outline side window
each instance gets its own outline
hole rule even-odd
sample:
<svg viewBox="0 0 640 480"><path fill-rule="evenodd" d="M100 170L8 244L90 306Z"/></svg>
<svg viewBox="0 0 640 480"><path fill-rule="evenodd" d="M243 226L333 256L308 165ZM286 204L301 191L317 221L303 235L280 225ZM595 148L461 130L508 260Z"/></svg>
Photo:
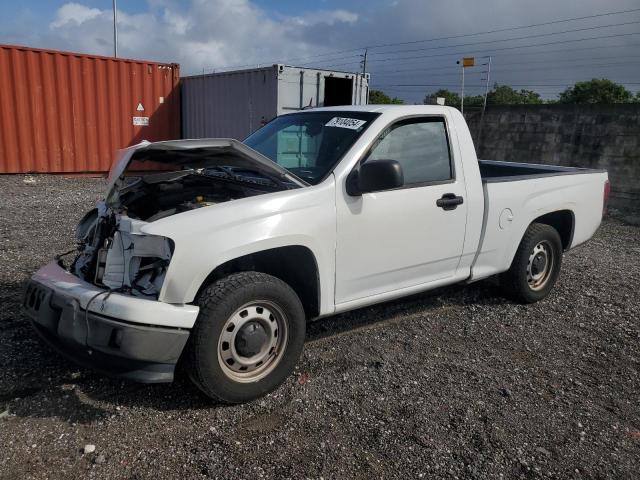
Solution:
<svg viewBox="0 0 640 480"><path fill-rule="evenodd" d="M370 152L365 161L370 160L384 159L397 160L401 165L403 170L405 185L448 180L453 178L449 148L444 120L439 118L430 119L413 119L400 122L391 126L384 132Z"/></svg>

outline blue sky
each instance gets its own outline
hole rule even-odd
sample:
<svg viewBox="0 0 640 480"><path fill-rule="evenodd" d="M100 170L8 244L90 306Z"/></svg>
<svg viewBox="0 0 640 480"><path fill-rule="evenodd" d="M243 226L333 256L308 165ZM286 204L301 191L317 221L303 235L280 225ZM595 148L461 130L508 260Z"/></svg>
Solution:
<svg viewBox="0 0 640 480"><path fill-rule="evenodd" d="M491 81L539 91L544 97L552 98L574 81L606 77L624 84L632 91L638 91L640 77L640 5L637 0L536 0L400 0L119 0L119 54L126 57L181 63L183 75L227 67L279 62L351 71L358 70L364 47L385 44L401 44L370 48L368 68L372 85L409 102L420 102L426 93L442 88L459 90L460 76L454 62L462 56L492 56L493 69ZM111 0L84 0L66 1L23 0L0 3L0 42L105 55L112 55ZM483 67L467 70L467 93L481 93L485 76ZM559 20L564 20L551 25L503 30ZM601 16L564 21L594 15Z"/></svg>

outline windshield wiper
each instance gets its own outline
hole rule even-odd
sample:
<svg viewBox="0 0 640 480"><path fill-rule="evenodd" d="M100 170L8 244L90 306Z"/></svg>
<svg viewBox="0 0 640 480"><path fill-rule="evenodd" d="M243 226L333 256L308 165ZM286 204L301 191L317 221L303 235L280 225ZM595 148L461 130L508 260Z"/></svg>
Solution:
<svg viewBox="0 0 640 480"><path fill-rule="evenodd" d="M272 185L283 187L288 189L296 185L292 182L281 179L274 175L270 175L260 170L243 167L215 166L204 168L204 170L214 170L222 173L228 178L246 183L264 184L267 182ZM236 167L241 172L250 172L256 176L251 178L236 171ZM258 181L260 179L264 180L265 182Z"/></svg>

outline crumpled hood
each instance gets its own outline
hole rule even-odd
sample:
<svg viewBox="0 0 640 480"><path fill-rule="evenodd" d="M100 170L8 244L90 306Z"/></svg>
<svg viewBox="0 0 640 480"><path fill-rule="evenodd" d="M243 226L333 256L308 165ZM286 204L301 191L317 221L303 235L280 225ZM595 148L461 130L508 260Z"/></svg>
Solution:
<svg viewBox="0 0 640 480"><path fill-rule="evenodd" d="M181 166L185 168L203 168L219 166L230 166L258 171L268 177L290 182L301 187L308 185L287 170L260 153L235 139L196 139L192 140L179 140L156 142L143 141L136 145L120 150L118 157L111 169L108 177L107 198L111 196L113 189L121 186L124 181L123 175L133 160L148 161L158 164L164 163Z"/></svg>

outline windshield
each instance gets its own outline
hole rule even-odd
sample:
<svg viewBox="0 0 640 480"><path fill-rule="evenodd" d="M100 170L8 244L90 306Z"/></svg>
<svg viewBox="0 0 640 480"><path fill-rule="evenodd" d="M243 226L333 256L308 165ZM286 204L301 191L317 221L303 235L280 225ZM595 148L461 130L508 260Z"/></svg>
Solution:
<svg viewBox="0 0 640 480"><path fill-rule="evenodd" d="M298 177L312 184L317 184L329 173L345 153L379 114L370 112L348 111L307 111L278 117L244 140L245 144L266 156Z"/></svg>

